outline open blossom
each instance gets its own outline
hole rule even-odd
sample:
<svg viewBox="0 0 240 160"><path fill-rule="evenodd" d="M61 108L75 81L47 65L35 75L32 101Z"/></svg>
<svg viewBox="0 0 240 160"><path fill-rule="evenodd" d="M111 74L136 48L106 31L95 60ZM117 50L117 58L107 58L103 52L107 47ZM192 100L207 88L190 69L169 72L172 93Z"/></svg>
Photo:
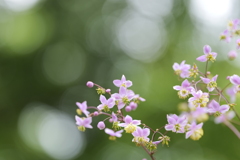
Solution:
<svg viewBox="0 0 240 160"><path fill-rule="evenodd" d="M120 127L124 127L124 129L126 132L127 133L132 133L136 130L137 126L141 124L141 121L139 120L133 120L131 116L127 115L124 119L124 122L126 123L120 123L119 125Z"/></svg>
<svg viewBox="0 0 240 160"><path fill-rule="evenodd" d="M214 100L212 100L208 105L208 112L210 113L214 113L214 114L216 117L219 116L224 113L228 111L230 107L228 106L230 105L221 105L220 107L219 103Z"/></svg>
<svg viewBox="0 0 240 160"><path fill-rule="evenodd" d="M137 143L138 144L144 144L148 142L149 142L149 138L148 137L150 134L150 129L146 128L143 129L139 127L137 127L136 132L135 130L132 134L134 137L132 141Z"/></svg>
<svg viewBox="0 0 240 160"><path fill-rule="evenodd" d="M237 42L237 49L240 49L240 39L237 39L236 44Z"/></svg>
<svg viewBox="0 0 240 160"><path fill-rule="evenodd" d="M187 120L186 116L178 116L175 114L171 114L173 115L167 115L167 118L168 124L165 125L165 129L168 131L170 131L178 133L184 133L185 131L185 127L186 125L188 120Z"/></svg>
<svg viewBox="0 0 240 160"><path fill-rule="evenodd" d="M230 81L235 87L236 92L239 92L240 90L240 77L238 75L234 75L232 76L231 76L229 80L230 80Z"/></svg>
<svg viewBox="0 0 240 160"><path fill-rule="evenodd" d="M178 93L179 97L179 98L183 98L183 99L187 97L188 97L189 93L190 95L191 90L195 89L191 86L191 82L190 84L189 82L187 79L183 81L181 85L182 86L177 85L172 88L179 91Z"/></svg>
<svg viewBox="0 0 240 160"><path fill-rule="evenodd" d="M193 91L190 93L194 96L190 98L189 97L188 102L189 102L196 107L205 107L207 104L209 100L209 95L208 93L204 93L200 90L196 92L194 91Z"/></svg>
<svg viewBox="0 0 240 160"><path fill-rule="evenodd" d="M85 128L93 128L91 125L92 121L92 117L84 118L86 117L82 118L81 118L77 116L75 116L76 124L78 125L78 129L81 131L85 131Z"/></svg>
<svg viewBox="0 0 240 160"><path fill-rule="evenodd" d="M121 80L114 80L113 82L115 86L120 87L126 87L127 88L132 86L132 82L130 80L126 80L125 76L123 74Z"/></svg>
<svg viewBox="0 0 240 160"><path fill-rule="evenodd" d="M234 111L231 111L227 112L219 116L214 119L214 122L217 124L221 123L225 121L228 121L235 117L235 112Z"/></svg>
<svg viewBox="0 0 240 160"><path fill-rule="evenodd" d="M226 30L221 33L220 38L221 40L225 40L226 42L230 42L231 40L230 32L227 30Z"/></svg>
<svg viewBox="0 0 240 160"><path fill-rule="evenodd" d="M239 19L236 19L229 21L228 26L229 29L233 31L237 30L238 28L239 30L240 20Z"/></svg>
<svg viewBox="0 0 240 160"><path fill-rule="evenodd" d="M87 102L86 101L82 102L84 103L76 102L76 105L79 107L79 111L78 109L77 111L80 116L83 112L87 117L89 115L89 111L87 111Z"/></svg>
<svg viewBox="0 0 240 160"><path fill-rule="evenodd" d="M115 104L115 99L113 98L112 97L107 100L105 96L104 95L100 95L100 102L103 103L99 105L96 107L100 110L103 110L107 112L108 110L109 112L109 109L113 108Z"/></svg>
<svg viewBox="0 0 240 160"><path fill-rule="evenodd" d="M186 133L185 139L186 137L186 139L190 137L191 139L195 140L199 140L203 135L203 128L202 130L203 123L197 124L195 124L197 123L193 121L192 123L188 125L188 131Z"/></svg>
<svg viewBox="0 0 240 160"><path fill-rule="evenodd" d="M236 95L237 91L235 86L233 86L231 87L226 89L227 96L228 94L230 97L231 104L232 102L233 104L236 100Z"/></svg>
<svg viewBox="0 0 240 160"><path fill-rule="evenodd" d="M189 70L191 67L189 64L185 64L185 61L182 61L181 64L175 63L173 64L173 68L176 74L180 76L182 78L188 78L190 73Z"/></svg>
<svg viewBox="0 0 240 160"><path fill-rule="evenodd" d="M130 90L128 90L124 87L120 87L119 92L120 93L116 93L112 94L112 98L113 96L117 101L118 109L122 109L125 105L126 104L131 100L132 100L134 96L134 92Z"/></svg>
<svg viewBox="0 0 240 160"><path fill-rule="evenodd" d="M204 55L201 56L196 59L197 60L201 62L212 61L213 63L216 59L217 55L217 53L213 52L211 52L211 47L209 45L205 45L203 48Z"/></svg>
<svg viewBox="0 0 240 160"><path fill-rule="evenodd" d="M218 75L215 75L214 77L210 79L211 78L208 78L200 77L205 84L207 84L207 88L209 92L213 91L217 86L216 79L217 81Z"/></svg>
<svg viewBox="0 0 240 160"><path fill-rule="evenodd" d="M106 133L110 135L109 139L111 140L115 140L117 136L118 137L120 138L122 135L123 130L116 131L116 132L108 128L105 129L105 133Z"/></svg>
<svg viewBox="0 0 240 160"><path fill-rule="evenodd" d="M190 112L190 113L192 117L192 119L197 121L198 122L203 122L207 120L208 120L209 117L207 113L207 108L205 107L196 107L198 108L194 108L196 109Z"/></svg>

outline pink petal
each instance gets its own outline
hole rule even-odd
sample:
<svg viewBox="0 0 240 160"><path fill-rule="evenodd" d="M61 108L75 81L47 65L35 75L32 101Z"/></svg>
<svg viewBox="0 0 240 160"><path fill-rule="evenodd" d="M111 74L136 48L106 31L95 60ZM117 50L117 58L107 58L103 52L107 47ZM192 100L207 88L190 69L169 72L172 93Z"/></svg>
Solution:
<svg viewBox="0 0 240 160"><path fill-rule="evenodd" d="M121 80L114 80L113 83L115 86L120 87L122 83Z"/></svg>
<svg viewBox="0 0 240 160"><path fill-rule="evenodd" d="M168 124L165 126L165 130L170 131L174 129L174 125L170 124Z"/></svg>
<svg viewBox="0 0 240 160"><path fill-rule="evenodd" d="M102 104L106 104L107 102L106 97L102 95L100 95L100 101Z"/></svg>
<svg viewBox="0 0 240 160"><path fill-rule="evenodd" d="M167 115L167 120L169 124L175 124L176 122L176 120L172 117Z"/></svg>
<svg viewBox="0 0 240 160"><path fill-rule="evenodd" d="M136 125L140 125L141 124L141 120L134 120L133 119L132 124Z"/></svg>
<svg viewBox="0 0 240 160"><path fill-rule="evenodd" d="M220 112L223 113L227 112L228 111L230 107L227 105L222 105L220 108Z"/></svg>
<svg viewBox="0 0 240 160"><path fill-rule="evenodd" d="M125 123L129 124L130 123L132 122L132 117L128 115L124 118Z"/></svg>
<svg viewBox="0 0 240 160"><path fill-rule="evenodd" d="M201 77L200 77L205 84L211 83L210 82L211 80L207 78Z"/></svg>
<svg viewBox="0 0 240 160"><path fill-rule="evenodd" d="M173 65L173 69L176 70L178 70L180 67L178 63L174 63Z"/></svg>
<svg viewBox="0 0 240 160"><path fill-rule="evenodd" d="M207 60L206 55L203 55L195 59L201 62L206 62Z"/></svg>
<svg viewBox="0 0 240 160"><path fill-rule="evenodd" d="M124 82L126 81L126 79L124 75L122 75L121 81Z"/></svg>
<svg viewBox="0 0 240 160"><path fill-rule="evenodd" d="M143 137L147 137L150 133L150 129L149 128L145 128L141 130L143 131L142 134Z"/></svg>
<svg viewBox="0 0 240 160"><path fill-rule="evenodd" d="M182 87L186 88L190 86L191 86L191 85L187 79L182 82Z"/></svg>
<svg viewBox="0 0 240 160"><path fill-rule="evenodd" d="M193 131L188 131L185 136L186 139L190 137L192 135Z"/></svg>
<svg viewBox="0 0 240 160"><path fill-rule="evenodd" d="M211 53L214 58L218 57L217 56L217 53L213 52Z"/></svg>
<svg viewBox="0 0 240 160"><path fill-rule="evenodd" d="M211 47L209 45L205 45L203 48L203 52L206 54L210 53L211 51Z"/></svg>
<svg viewBox="0 0 240 160"><path fill-rule="evenodd" d="M174 88L172 89L177 90L181 90L183 88L181 86L177 85L172 87Z"/></svg>
<svg viewBox="0 0 240 160"><path fill-rule="evenodd" d="M125 81L127 82L125 83L127 87L131 87L132 86L132 82L128 80L129 81Z"/></svg>

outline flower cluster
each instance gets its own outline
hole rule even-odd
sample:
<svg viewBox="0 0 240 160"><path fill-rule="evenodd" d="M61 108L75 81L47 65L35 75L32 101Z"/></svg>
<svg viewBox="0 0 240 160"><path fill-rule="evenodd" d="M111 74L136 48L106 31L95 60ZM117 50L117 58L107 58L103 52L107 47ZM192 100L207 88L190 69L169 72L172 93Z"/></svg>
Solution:
<svg viewBox="0 0 240 160"><path fill-rule="evenodd" d="M141 120L137 120L133 119L130 115L124 115L124 111L129 112L137 109L139 103L146 100L128 88L132 86L132 82L130 80L126 80L126 78L123 74L121 80L114 80L113 83L119 89L117 93L111 93L111 89L106 89L97 84L90 81L87 82L86 86L90 88L96 86L97 93L100 94L99 98L100 104L96 106L87 106L87 102L85 101L81 103L77 101L76 105L78 106L77 113L79 116L75 116L77 126L80 131L84 131L88 128L93 128L91 124L92 118L103 114L106 118L98 122L97 126L100 130L104 130L107 135L109 135L109 140L114 140L121 137L123 132L130 134L133 136L132 142L136 143L137 146L141 146L147 151L149 155L152 155L157 148L157 145L161 143L168 145L170 138L159 131L159 129L154 130L144 124L142 124ZM151 130L153 132L151 138L149 138ZM160 136L156 137L157 133ZM91 113L90 110L94 110Z"/></svg>
<svg viewBox="0 0 240 160"><path fill-rule="evenodd" d="M239 51L240 47L240 38L237 37L240 36L240 19L237 19L229 21L227 28L227 29L222 32L220 36L220 39L223 40L228 43L232 41L234 41L236 46L236 49L238 50L233 50L229 51L228 56L228 57L230 60L234 60L237 56L237 51Z"/></svg>
<svg viewBox="0 0 240 160"><path fill-rule="evenodd" d="M240 115L236 112L235 107L236 94L240 92L240 76L235 74L226 78L229 84L224 88L219 87L217 81L219 76L208 71L208 63L212 63L216 61L218 54L212 51L211 47L208 45L203 46L203 55L196 58L197 61L206 63L205 71L199 71L197 64L188 65L184 59L180 64L174 63L172 67L175 73L182 81L179 85L172 86L174 90L178 91L178 97L181 99L187 99L187 103L182 103L179 106L181 112L179 115L175 114L167 114L167 124L157 129L153 129L141 122L141 120L136 120L129 115L125 115L126 112L129 112L137 109L140 102L146 101L145 100L129 88L133 85L131 81L126 79L124 75L119 79L113 81L113 83L118 89L118 93L111 93L111 89L106 89L101 86L90 81L88 81L86 85L90 88L97 87L96 91L99 95L99 104L96 106L88 106L86 101L75 103L78 107L77 112L78 116L75 116L77 126L80 131L84 131L88 128L93 128L92 124L92 118L102 115L106 117L97 123L97 128L105 131L111 141L121 137L124 132L132 135L132 141L138 146L142 146L152 160L154 160L153 154L154 154L159 144L168 145L171 138L165 134L168 132L163 133L159 130L163 129L177 133L184 133L186 139L198 140L204 135L203 125L209 118L209 116L213 116L215 123L222 123L229 127L234 132L239 139L240 137L240 132L235 127L232 120L236 115L240 121ZM228 29L221 34L221 39L230 42L233 37L240 34L240 20L237 19L229 22ZM240 39L237 40L238 49L240 49ZM225 95L225 94L229 95L230 99L229 101ZM236 57L232 51L230 56Z"/></svg>

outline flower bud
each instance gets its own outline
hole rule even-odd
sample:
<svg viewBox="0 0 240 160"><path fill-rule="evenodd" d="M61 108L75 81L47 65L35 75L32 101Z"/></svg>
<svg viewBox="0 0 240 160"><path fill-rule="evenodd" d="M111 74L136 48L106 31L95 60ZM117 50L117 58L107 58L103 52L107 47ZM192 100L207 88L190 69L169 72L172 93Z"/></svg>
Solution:
<svg viewBox="0 0 240 160"><path fill-rule="evenodd" d="M100 121L97 125L97 127L101 130L103 130L105 127L105 125L103 121Z"/></svg>
<svg viewBox="0 0 240 160"><path fill-rule="evenodd" d="M125 108L126 112L130 112L132 110L130 106L126 106Z"/></svg>
<svg viewBox="0 0 240 160"><path fill-rule="evenodd" d="M132 110L135 110L137 107L137 103L131 102L129 106L130 106Z"/></svg>
<svg viewBox="0 0 240 160"><path fill-rule="evenodd" d="M237 56L237 52L233 50L229 52L228 55L229 60L234 60Z"/></svg>
<svg viewBox="0 0 240 160"><path fill-rule="evenodd" d="M111 91L111 89L106 89L106 93L110 93Z"/></svg>
<svg viewBox="0 0 240 160"><path fill-rule="evenodd" d="M86 84L87 87L92 88L94 85L94 83L90 81L89 80Z"/></svg>
<svg viewBox="0 0 240 160"><path fill-rule="evenodd" d="M93 114L94 116L98 116L99 114L96 110Z"/></svg>

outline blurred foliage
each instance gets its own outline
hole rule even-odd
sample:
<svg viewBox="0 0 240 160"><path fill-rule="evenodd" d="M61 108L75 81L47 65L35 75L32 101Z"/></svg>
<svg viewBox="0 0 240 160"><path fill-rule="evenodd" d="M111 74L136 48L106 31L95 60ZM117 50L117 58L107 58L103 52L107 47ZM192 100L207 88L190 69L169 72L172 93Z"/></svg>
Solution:
<svg viewBox="0 0 240 160"><path fill-rule="evenodd" d="M115 142L108 141L108 136L97 129L88 130L84 133L80 133L75 126L74 118L76 107L75 102L82 102L87 100L88 105L97 106L99 101L94 89L88 89L84 84L89 80L108 88L112 88L113 93L117 91L111 80L118 79L124 74L128 79L133 81L132 89L146 99L146 102L140 104L139 108L130 114L155 129L166 124L166 114L177 113L177 104L182 101L171 87L182 82L173 74L172 65L175 62L179 63L183 60L190 64L197 63L202 70L205 66L201 63L196 62L195 58L202 53L202 47L208 43L219 55L219 60L209 67L213 74L219 74L219 86L227 85L226 76L240 73L239 58L232 62L226 61L227 51L231 46L219 41L219 33L224 30L228 20L240 16L236 8L240 3L236 1L220 2L214 0L212 12L204 13L207 5L211 3L204 0L201 7L198 1L181 0L177 1L161 0L148 1L140 0L62 0L57 1L49 0L31 0L27 1L1 0L0 5L0 128L0 159L13 160L39 160L54 159L115 160L148 158L145 153L131 142L132 136L126 134ZM184 135L168 133L171 137L170 147L159 147L156 155L157 159L172 160L240 160L239 140L228 128L222 125L215 125L211 120L204 124L204 137L198 141L185 140ZM93 118L93 125L95 126L102 117ZM223 2L224 10L220 7ZM214 12L219 13L217 18ZM223 11L226 16L222 16Z"/></svg>

